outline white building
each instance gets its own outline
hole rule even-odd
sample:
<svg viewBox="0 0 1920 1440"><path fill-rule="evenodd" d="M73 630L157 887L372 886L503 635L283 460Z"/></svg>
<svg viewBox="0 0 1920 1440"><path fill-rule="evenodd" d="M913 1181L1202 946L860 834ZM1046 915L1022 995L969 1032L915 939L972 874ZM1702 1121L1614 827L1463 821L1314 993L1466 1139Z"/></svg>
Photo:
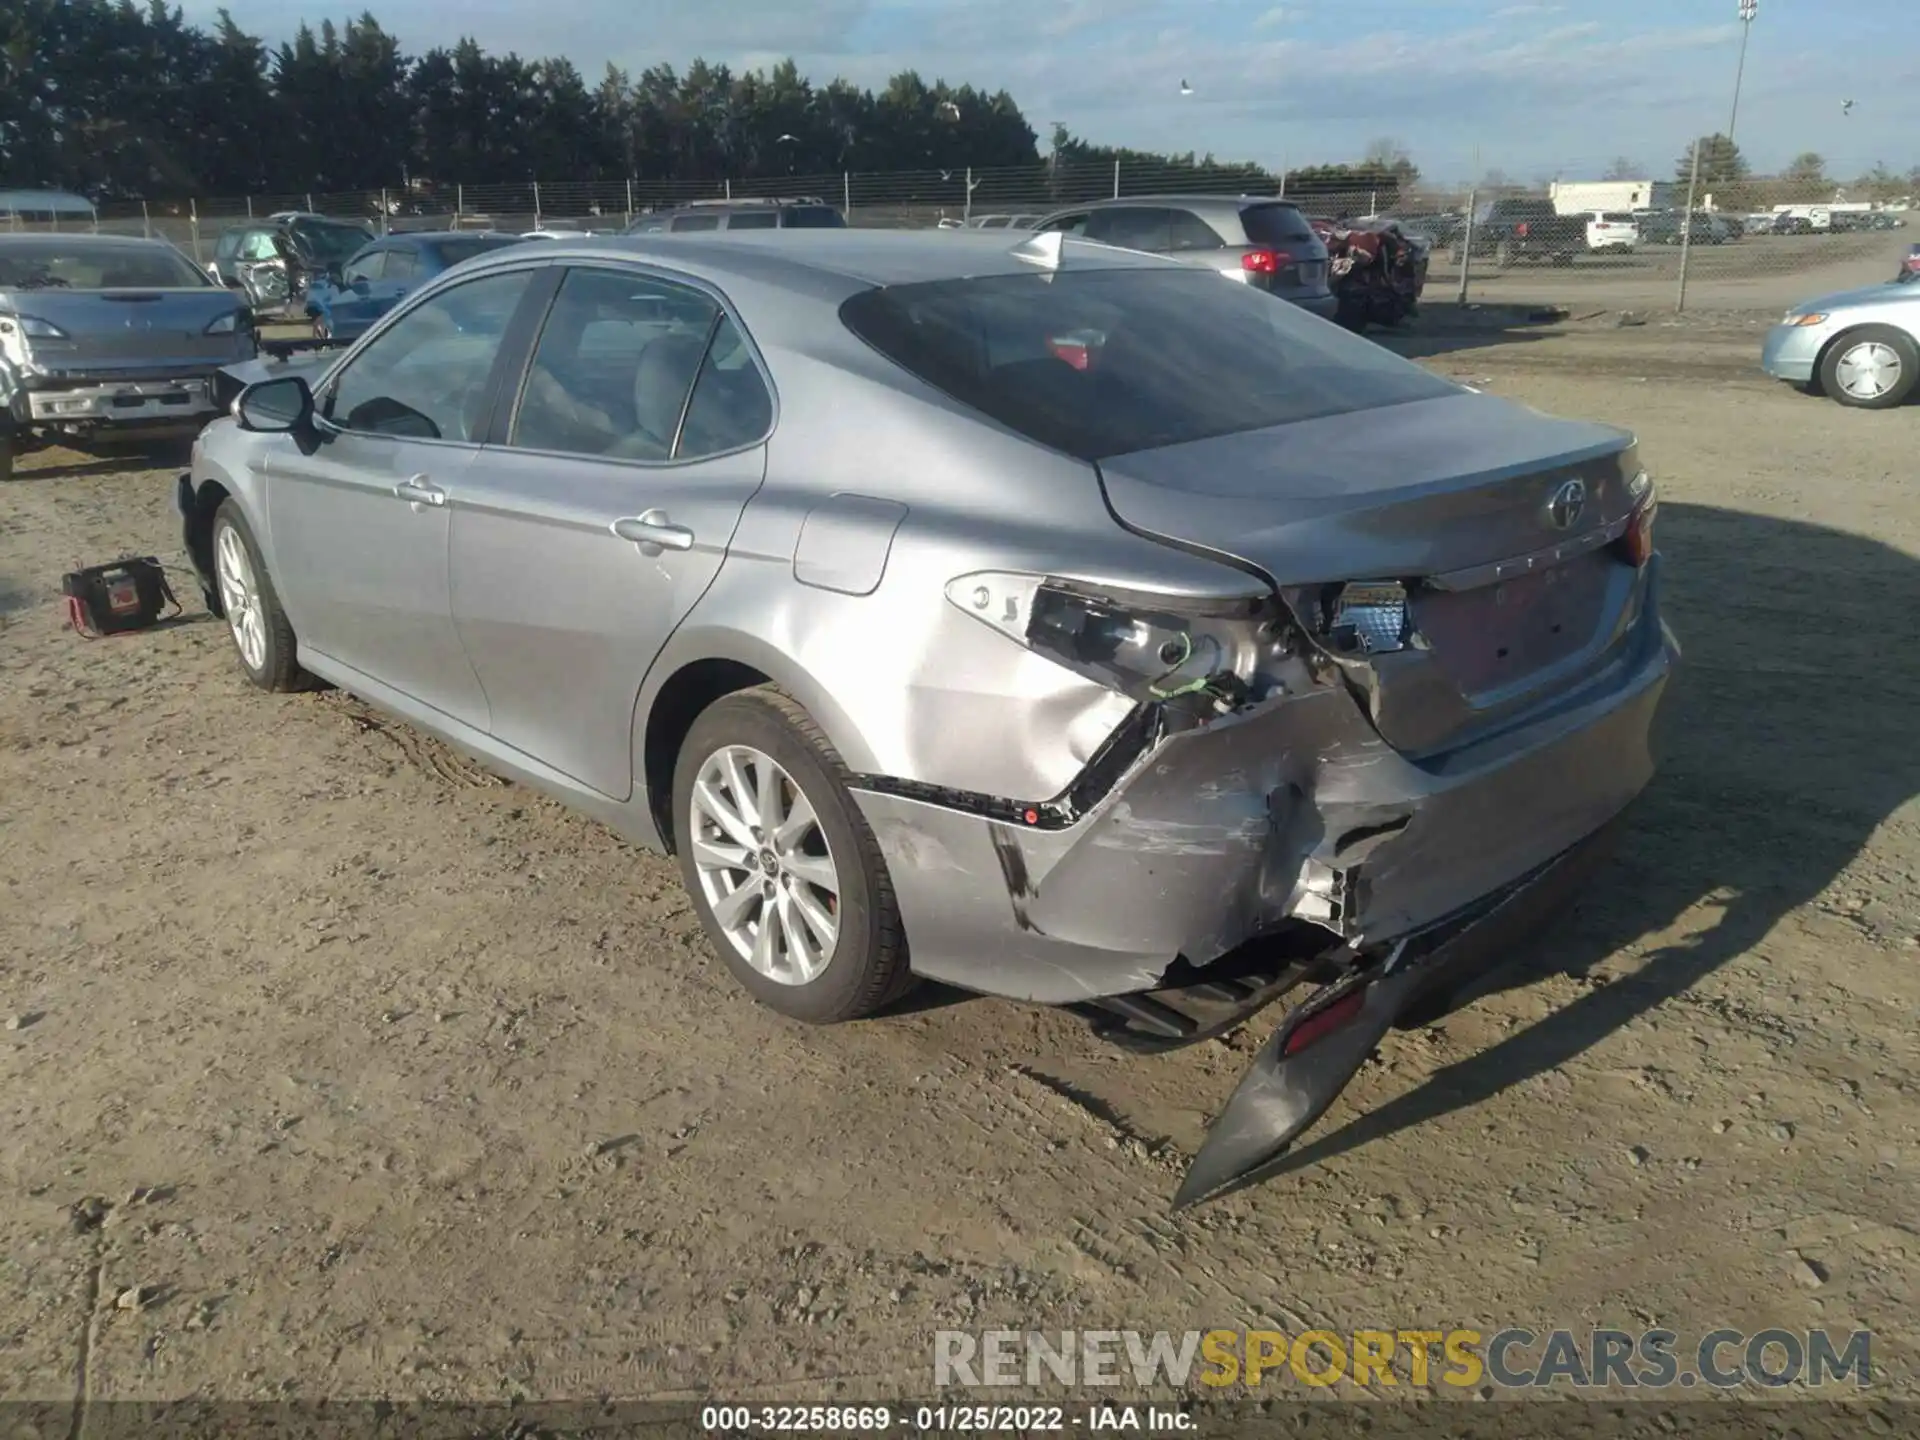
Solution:
<svg viewBox="0 0 1920 1440"><path fill-rule="evenodd" d="M1648 180L1622 180L1618 181L1553 181L1549 191L1557 212L1564 215L1591 212L1624 212L1667 207L1675 203L1673 183Z"/></svg>

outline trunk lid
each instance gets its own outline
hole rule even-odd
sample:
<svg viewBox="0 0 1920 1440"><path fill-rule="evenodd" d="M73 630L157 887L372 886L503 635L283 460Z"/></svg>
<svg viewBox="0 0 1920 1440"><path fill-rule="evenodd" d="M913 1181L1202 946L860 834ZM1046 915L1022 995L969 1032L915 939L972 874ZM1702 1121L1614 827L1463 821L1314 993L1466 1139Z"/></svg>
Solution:
<svg viewBox="0 0 1920 1440"><path fill-rule="evenodd" d="M1109 505L1120 522L1140 534L1221 557L1265 575L1344 671L1388 743L1416 755L1455 746L1505 717L1572 688L1605 667L1638 611L1643 574L1612 546L1628 526L1639 468L1631 435L1607 426L1555 419L1479 393L1465 392L1116 457L1098 465Z"/></svg>
<svg viewBox="0 0 1920 1440"><path fill-rule="evenodd" d="M206 334L207 325L244 307L230 291L210 286L196 289L104 290L36 289L0 294L0 307L58 326L66 339L32 338L28 343L33 363L51 373L90 376L208 370L235 357L238 343L235 333Z"/></svg>

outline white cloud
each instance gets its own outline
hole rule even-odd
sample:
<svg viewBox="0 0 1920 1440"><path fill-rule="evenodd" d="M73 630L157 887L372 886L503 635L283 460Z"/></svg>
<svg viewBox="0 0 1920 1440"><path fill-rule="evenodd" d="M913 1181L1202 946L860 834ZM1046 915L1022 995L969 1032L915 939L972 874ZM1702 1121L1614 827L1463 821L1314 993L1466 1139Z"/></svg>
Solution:
<svg viewBox="0 0 1920 1440"><path fill-rule="evenodd" d="M1252 23L1251 29L1258 31L1275 28L1298 19L1298 7L1290 6L1275 6L1260 14Z"/></svg>

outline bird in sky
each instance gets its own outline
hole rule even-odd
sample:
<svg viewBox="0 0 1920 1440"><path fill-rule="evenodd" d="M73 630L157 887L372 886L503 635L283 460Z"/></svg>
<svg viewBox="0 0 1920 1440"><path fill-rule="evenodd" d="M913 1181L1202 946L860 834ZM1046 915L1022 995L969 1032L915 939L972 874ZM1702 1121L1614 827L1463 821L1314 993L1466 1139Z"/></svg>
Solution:
<svg viewBox="0 0 1920 1440"><path fill-rule="evenodd" d="M1842 111L1843 109L1843 116L1849 116L1856 102L1852 99L1848 99L1843 102Z"/></svg>
<svg viewBox="0 0 1920 1440"><path fill-rule="evenodd" d="M1179 93L1183 96L1189 96L1194 93L1192 88L1186 79L1181 79L1179 87Z"/></svg>

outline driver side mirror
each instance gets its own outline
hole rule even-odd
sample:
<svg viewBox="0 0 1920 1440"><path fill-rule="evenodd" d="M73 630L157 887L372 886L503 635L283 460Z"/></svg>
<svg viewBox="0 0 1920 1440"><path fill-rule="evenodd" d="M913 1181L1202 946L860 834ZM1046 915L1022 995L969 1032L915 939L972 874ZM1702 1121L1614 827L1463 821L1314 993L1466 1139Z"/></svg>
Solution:
<svg viewBox="0 0 1920 1440"><path fill-rule="evenodd" d="M363 276L356 276L349 282L347 287L357 294L364 295L370 290L370 282Z"/></svg>
<svg viewBox="0 0 1920 1440"><path fill-rule="evenodd" d="M305 379L298 376L274 378L252 384L240 393L234 404L234 413L242 430L260 433L296 433L310 428L314 412L314 397Z"/></svg>

